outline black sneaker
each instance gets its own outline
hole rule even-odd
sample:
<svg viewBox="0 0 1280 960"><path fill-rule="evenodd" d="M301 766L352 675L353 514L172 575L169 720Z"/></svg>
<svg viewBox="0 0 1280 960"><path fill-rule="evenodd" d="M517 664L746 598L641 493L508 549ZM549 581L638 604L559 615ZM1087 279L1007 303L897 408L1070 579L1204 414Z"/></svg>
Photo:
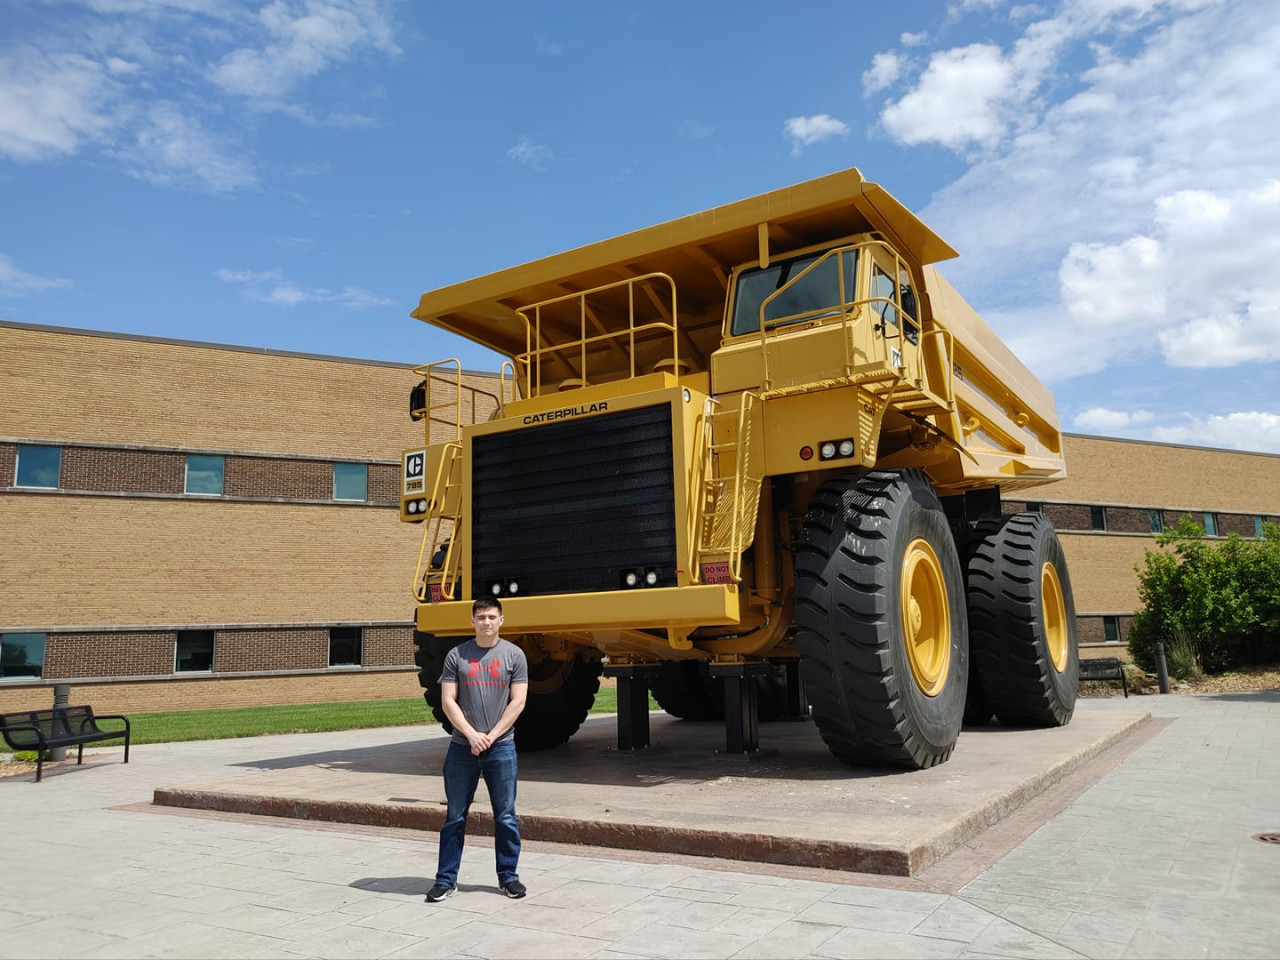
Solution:
<svg viewBox="0 0 1280 960"><path fill-rule="evenodd" d="M456 892L456 887L451 886L447 886L437 883L427 892L426 899L427 902L438 902L453 896Z"/></svg>
<svg viewBox="0 0 1280 960"><path fill-rule="evenodd" d="M507 897L517 899L525 897L527 893L526 887L518 880L512 880L501 887Z"/></svg>

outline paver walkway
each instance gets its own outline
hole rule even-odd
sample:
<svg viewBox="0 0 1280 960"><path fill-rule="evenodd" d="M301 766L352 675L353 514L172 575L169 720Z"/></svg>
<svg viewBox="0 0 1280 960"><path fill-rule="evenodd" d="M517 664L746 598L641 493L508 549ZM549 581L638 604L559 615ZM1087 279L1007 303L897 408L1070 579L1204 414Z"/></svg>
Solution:
<svg viewBox="0 0 1280 960"><path fill-rule="evenodd" d="M413 831L167 810L148 804L154 787L228 775L261 759L403 743L406 728L136 747L127 767L112 749L96 751L92 765L47 770L44 782L0 780L0 820L5 828L0 957L647 957L1280 957L1280 845L1257 842L1252 835L1280 832L1280 692L1257 694L1146 697L1138 703L1157 718L1142 740L1097 759L1096 782L1064 785L913 879L528 843L520 868L531 896L508 901L492 887L492 850L484 837L468 843L459 895L439 905L422 902L435 867L435 837ZM1132 700L1081 700L1080 713L1133 709Z"/></svg>

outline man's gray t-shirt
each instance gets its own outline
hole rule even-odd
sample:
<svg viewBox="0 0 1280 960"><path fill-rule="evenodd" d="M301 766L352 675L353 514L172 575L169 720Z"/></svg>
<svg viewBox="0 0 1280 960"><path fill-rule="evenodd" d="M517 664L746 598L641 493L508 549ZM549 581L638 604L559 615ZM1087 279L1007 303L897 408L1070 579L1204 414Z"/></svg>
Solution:
<svg viewBox="0 0 1280 960"><path fill-rule="evenodd" d="M487 733L498 723L510 700L510 688L512 684L529 682L526 655L517 645L502 639L490 648L481 647L473 638L455 647L447 654L439 682L457 684L457 701L467 722L477 731ZM453 742L468 745L467 738L455 729L452 735ZM504 741L513 737L514 729L509 729L498 741Z"/></svg>

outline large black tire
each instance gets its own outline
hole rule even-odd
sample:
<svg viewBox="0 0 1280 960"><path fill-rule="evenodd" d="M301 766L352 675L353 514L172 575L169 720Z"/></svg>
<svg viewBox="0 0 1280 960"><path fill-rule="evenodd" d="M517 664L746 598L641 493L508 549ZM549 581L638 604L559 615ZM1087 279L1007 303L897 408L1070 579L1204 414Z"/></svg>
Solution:
<svg viewBox="0 0 1280 960"><path fill-rule="evenodd" d="M819 487L806 514L796 556L796 623L802 678L813 718L834 756L849 764L873 763L923 770L949 758L962 726L968 675L967 620L961 567L951 532L936 495L925 476L916 470L877 470L861 476L832 478Z"/></svg>
<svg viewBox="0 0 1280 960"><path fill-rule="evenodd" d="M1064 553L1051 524L1041 513L1023 513L979 522L968 567L968 596L971 650L987 703L1002 724L1013 726L1063 726L1071 720L1078 691L1079 658L1075 608Z"/></svg>
<svg viewBox="0 0 1280 960"><path fill-rule="evenodd" d="M523 644L529 663L529 686L525 708L514 727L517 751L526 752L556 747L568 741L588 715L598 689L602 665L600 659L576 657L562 662L542 657ZM442 709L439 680L448 651L469 637L437 637L432 634L414 631L415 661L419 668L419 681L433 716L450 734L453 729Z"/></svg>
<svg viewBox="0 0 1280 960"><path fill-rule="evenodd" d="M523 644L526 651L529 669L529 685L526 706L515 724L515 739L518 752L528 752L556 747L566 743L579 728L588 715L598 691L603 665L599 656L575 656L567 660L557 660L539 656L537 650Z"/></svg>
<svg viewBox="0 0 1280 960"><path fill-rule="evenodd" d="M415 664L419 667L418 678L425 699L435 720L439 722L447 732L452 733L453 728L441 707L441 694L439 680L447 653L455 646L465 641L469 637L438 637L432 634L415 630L413 634Z"/></svg>
<svg viewBox="0 0 1280 960"><path fill-rule="evenodd" d="M704 663L692 660L661 662L659 675L650 681L650 690L654 698L666 713L676 718L693 721L723 720L724 716L724 696L722 683L711 678Z"/></svg>
<svg viewBox="0 0 1280 960"><path fill-rule="evenodd" d="M970 664L963 720L964 726L981 726L990 723L995 717L988 703L982 686L980 674L973 662L972 627L971 631L970 648ZM949 524L961 563L962 568L966 571L966 585L968 567L975 543L973 525L964 520L952 519Z"/></svg>
<svg viewBox="0 0 1280 960"><path fill-rule="evenodd" d="M710 676L706 661L664 661L661 665L660 674L649 683L654 698L666 713L680 719L695 721L723 720L725 708L724 680ZM758 690L758 720L766 722L779 719L786 714L786 677L769 672L755 677Z"/></svg>

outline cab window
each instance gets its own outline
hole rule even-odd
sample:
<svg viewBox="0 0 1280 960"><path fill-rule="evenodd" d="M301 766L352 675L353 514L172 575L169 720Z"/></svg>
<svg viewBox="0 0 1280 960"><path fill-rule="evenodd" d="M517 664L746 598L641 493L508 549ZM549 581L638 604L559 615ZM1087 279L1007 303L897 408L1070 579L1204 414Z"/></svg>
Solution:
<svg viewBox="0 0 1280 960"><path fill-rule="evenodd" d="M801 279L793 283L807 268L823 257L821 252L774 263L767 267L741 271L738 278L730 333L735 336L759 331L761 306L768 297L784 287L785 291L769 303L765 317L766 326L835 316L842 312L840 289L840 272L844 272L844 297L847 304L855 300L857 250L846 250L829 256Z"/></svg>

